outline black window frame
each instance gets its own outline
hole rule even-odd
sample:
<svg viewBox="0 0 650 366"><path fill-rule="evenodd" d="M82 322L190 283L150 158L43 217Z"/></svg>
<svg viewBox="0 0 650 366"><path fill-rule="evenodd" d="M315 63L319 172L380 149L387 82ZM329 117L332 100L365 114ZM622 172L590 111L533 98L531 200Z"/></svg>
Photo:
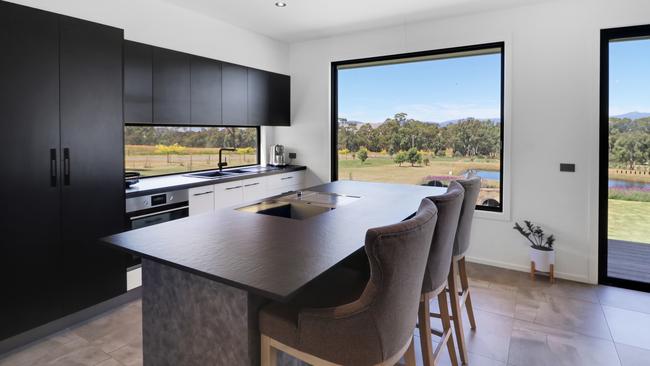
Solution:
<svg viewBox="0 0 650 366"><path fill-rule="evenodd" d="M256 156L256 164L239 165L235 168L243 167L247 167L259 165L261 164L261 126L239 125L203 125L173 124L163 124L141 123L124 123L124 128L132 126L137 127L169 127L192 128L255 128L257 137ZM195 170L165 174L146 176L141 176L140 179L154 178L200 172L218 170L218 168L211 168L209 169ZM124 149L126 146L126 141L124 141ZM125 164L124 171L127 171Z"/></svg>
<svg viewBox="0 0 650 366"><path fill-rule="evenodd" d="M609 145L609 48L610 42L618 40L623 41L638 38L650 38L650 25L639 25L618 28L602 29L600 33L600 69L599 144L599 153L598 224L598 280L600 284L630 289L639 291L650 292L650 283L635 281L608 276L608 215Z"/></svg>
<svg viewBox="0 0 650 366"><path fill-rule="evenodd" d="M504 195L504 158L505 102L505 42L496 42L424 51L413 52L347 60L331 62L331 109L330 113L331 121L331 181L338 181L338 72L340 66L367 63L387 62L394 61L396 64L400 60L412 58L423 58L448 54L487 50L490 49L500 49L501 58L500 97L500 118L501 122L500 135L500 185L499 198L500 206L495 207L476 205L477 210L492 212L503 213L505 204L503 199Z"/></svg>

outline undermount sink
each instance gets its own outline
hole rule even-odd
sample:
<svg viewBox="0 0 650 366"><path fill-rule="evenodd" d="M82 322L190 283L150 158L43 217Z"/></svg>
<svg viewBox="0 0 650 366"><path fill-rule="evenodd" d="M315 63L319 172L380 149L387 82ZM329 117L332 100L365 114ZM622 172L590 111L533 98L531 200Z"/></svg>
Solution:
<svg viewBox="0 0 650 366"><path fill-rule="evenodd" d="M356 196L350 196L327 192L300 191L290 193L286 195L269 199L250 205L238 208L238 211L248 212L273 216L302 220L331 211L339 207L353 202L362 197Z"/></svg>
<svg viewBox="0 0 650 366"><path fill-rule="evenodd" d="M294 202L293 203L271 200L248 206L247 206L238 210L252 212L259 214L281 217L299 220L302 220L333 210L334 208Z"/></svg>
<svg viewBox="0 0 650 366"><path fill-rule="evenodd" d="M185 176L201 178L214 178L231 176L237 173L232 172L214 171L213 171L209 171L205 172L201 172L185 174Z"/></svg>
<svg viewBox="0 0 650 366"><path fill-rule="evenodd" d="M226 171L226 173L231 174L249 174L253 172L251 170L243 169L232 169L234 170L230 170Z"/></svg>
<svg viewBox="0 0 650 366"><path fill-rule="evenodd" d="M222 171L217 170L200 172L192 173L185 174L185 176L199 178L205 178L210 179L224 177L229 177L235 175L254 174L268 171L273 170L266 167L252 167L248 168L230 169Z"/></svg>

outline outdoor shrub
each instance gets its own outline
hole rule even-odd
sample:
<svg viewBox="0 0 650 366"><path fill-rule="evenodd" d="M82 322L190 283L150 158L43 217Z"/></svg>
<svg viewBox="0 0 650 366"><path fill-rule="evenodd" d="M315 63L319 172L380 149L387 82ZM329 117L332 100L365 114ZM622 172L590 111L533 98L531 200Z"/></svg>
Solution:
<svg viewBox="0 0 650 366"><path fill-rule="evenodd" d="M608 189L608 198L610 199L630 201L650 202L650 187L613 187Z"/></svg>

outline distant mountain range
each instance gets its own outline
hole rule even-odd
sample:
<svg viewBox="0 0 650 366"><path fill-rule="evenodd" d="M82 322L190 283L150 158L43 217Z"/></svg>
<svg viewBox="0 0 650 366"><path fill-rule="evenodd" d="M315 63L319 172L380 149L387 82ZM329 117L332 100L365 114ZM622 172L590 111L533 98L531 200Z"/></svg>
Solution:
<svg viewBox="0 0 650 366"><path fill-rule="evenodd" d="M441 122L427 121L420 121L424 123L437 124L443 127L453 124L457 123L460 121L466 120L467 118L458 119ZM357 128L366 123L366 122L347 120L346 122L348 125L357 126ZM477 120L482 121L491 121L495 123L500 123L502 119L498 118L477 118ZM373 128L378 127L385 122L379 122L377 123L370 123ZM642 116L637 118L643 118Z"/></svg>
<svg viewBox="0 0 650 366"><path fill-rule="evenodd" d="M635 112L631 112L619 115L611 116L611 118L628 119L633 120L650 117L650 113L643 112L639 112L633 111Z"/></svg>

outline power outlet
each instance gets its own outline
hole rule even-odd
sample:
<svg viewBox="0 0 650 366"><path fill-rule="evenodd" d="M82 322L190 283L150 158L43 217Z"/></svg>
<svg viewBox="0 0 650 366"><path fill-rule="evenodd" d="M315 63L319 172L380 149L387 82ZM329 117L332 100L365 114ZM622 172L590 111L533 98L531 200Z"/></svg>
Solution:
<svg viewBox="0 0 650 366"><path fill-rule="evenodd" d="M575 172L576 167L575 164L571 163L561 163L560 166L560 171L563 172Z"/></svg>
<svg viewBox="0 0 650 366"><path fill-rule="evenodd" d="M297 154L294 152L295 153L290 152L288 155L290 159L296 159Z"/></svg>

